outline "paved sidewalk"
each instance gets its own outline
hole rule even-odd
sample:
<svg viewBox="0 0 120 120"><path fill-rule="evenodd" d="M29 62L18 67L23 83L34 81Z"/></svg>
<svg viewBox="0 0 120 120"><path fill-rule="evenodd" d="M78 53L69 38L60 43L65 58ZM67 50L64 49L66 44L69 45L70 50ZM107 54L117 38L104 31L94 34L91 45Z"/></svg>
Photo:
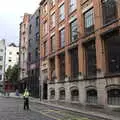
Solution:
<svg viewBox="0 0 120 120"><path fill-rule="evenodd" d="M89 108L84 108L80 106L77 104L76 105L72 104L68 103L70 104L66 104L61 102L62 103L56 102L42 101L39 100L41 99L35 98L30 97L30 102L42 104L49 106L57 107L62 109L69 110L71 111L80 113L92 116L96 116L102 119L103 118L107 120L120 120L120 111L119 113L117 112L111 112L109 113L108 111L108 113L103 110L105 109L101 109L101 111L96 109L97 108L91 108L93 107ZM13 93L8 97L21 98L21 99L23 98L22 95L18 96L17 96Z"/></svg>

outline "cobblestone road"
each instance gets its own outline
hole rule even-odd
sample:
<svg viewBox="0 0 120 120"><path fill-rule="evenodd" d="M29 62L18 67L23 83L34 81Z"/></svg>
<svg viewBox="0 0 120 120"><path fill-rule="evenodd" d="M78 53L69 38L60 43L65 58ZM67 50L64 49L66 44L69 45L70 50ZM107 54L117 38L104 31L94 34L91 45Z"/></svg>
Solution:
<svg viewBox="0 0 120 120"><path fill-rule="evenodd" d="M43 105L36 103L31 103L30 108L32 110L28 111L24 111L23 108L23 101L20 99L8 98L0 97L0 120L101 120L97 118L90 118L88 115L87 117L81 114L68 111L60 109L53 107ZM105 119L100 119L103 120Z"/></svg>

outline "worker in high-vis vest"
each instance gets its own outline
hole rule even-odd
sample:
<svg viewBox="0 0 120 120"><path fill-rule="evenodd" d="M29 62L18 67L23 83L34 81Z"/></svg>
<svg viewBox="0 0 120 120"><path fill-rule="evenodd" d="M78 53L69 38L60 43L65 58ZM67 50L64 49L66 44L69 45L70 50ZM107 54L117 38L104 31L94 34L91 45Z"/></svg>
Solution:
<svg viewBox="0 0 120 120"><path fill-rule="evenodd" d="M24 110L26 110L26 107L28 111L29 109L29 92L26 87L24 94L23 93L24 101Z"/></svg>

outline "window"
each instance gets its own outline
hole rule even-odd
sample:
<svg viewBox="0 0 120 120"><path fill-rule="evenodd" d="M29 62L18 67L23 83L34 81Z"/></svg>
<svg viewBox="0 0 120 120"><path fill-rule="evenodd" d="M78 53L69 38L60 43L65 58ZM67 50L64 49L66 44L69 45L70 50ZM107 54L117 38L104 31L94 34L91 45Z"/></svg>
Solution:
<svg viewBox="0 0 120 120"><path fill-rule="evenodd" d="M76 8L77 6L77 0L69 0L69 13L73 12Z"/></svg>
<svg viewBox="0 0 120 120"><path fill-rule="evenodd" d="M13 58L9 57L9 62L13 61L11 59Z"/></svg>
<svg viewBox="0 0 120 120"><path fill-rule="evenodd" d="M18 55L19 55L19 52L15 53Z"/></svg>
<svg viewBox="0 0 120 120"><path fill-rule="evenodd" d="M2 65L0 65L0 71L2 71Z"/></svg>
<svg viewBox="0 0 120 120"><path fill-rule="evenodd" d="M0 52L3 52L3 49L0 49Z"/></svg>
<svg viewBox="0 0 120 120"><path fill-rule="evenodd" d="M46 33L47 35L48 29L48 25L46 20L43 27L44 31L43 29L45 35Z"/></svg>
<svg viewBox="0 0 120 120"><path fill-rule="evenodd" d="M39 33L40 32L36 33L36 40L39 40Z"/></svg>
<svg viewBox="0 0 120 120"><path fill-rule="evenodd" d="M59 33L60 37L60 46L61 48L65 46L65 29L61 29Z"/></svg>
<svg viewBox="0 0 120 120"><path fill-rule="evenodd" d="M87 76L96 76L96 53L95 40L93 40L85 44L85 51L86 57L85 55L86 59L86 70Z"/></svg>
<svg viewBox="0 0 120 120"><path fill-rule="evenodd" d="M44 44L44 56L48 55L47 54L47 41L45 41Z"/></svg>
<svg viewBox="0 0 120 120"><path fill-rule="evenodd" d="M59 57L60 63L60 80L63 81L65 80L65 54L61 54Z"/></svg>
<svg viewBox="0 0 120 120"><path fill-rule="evenodd" d="M74 101L78 101L79 99L79 93L78 89L74 89L76 90L72 90L71 93L71 100Z"/></svg>
<svg viewBox="0 0 120 120"><path fill-rule="evenodd" d="M65 100L65 90L60 90L60 94L59 92L60 96L59 100L60 99L61 100Z"/></svg>
<svg viewBox="0 0 120 120"><path fill-rule="evenodd" d="M109 34L105 36L104 37L106 50L106 54L107 68L108 71L107 71L109 74L120 73L120 50L119 52L120 46L120 35L118 35L117 31L113 31L115 32Z"/></svg>
<svg viewBox="0 0 120 120"><path fill-rule="evenodd" d="M0 61L4 60L3 59L3 56L0 56Z"/></svg>
<svg viewBox="0 0 120 120"><path fill-rule="evenodd" d="M32 25L30 25L29 28L29 34L31 34L32 30Z"/></svg>
<svg viewBox="0 0 120 120"><path fill-rule="evenodd" d="M50 65L51 75L51 80L54 81L56 77L55 70L55 58L53 58L50 60L51 66Z"/></svg>
<svg viewBox="0 0 120 120"><path fill-rule="evenodd" d="M51 90L50 93L50 99L54 99L55 97L55 90Z"/></svg>
<svg viewBox="0 0 120 120"><path fill-rule="evenodd" d="M33 40L29 39L28 43L29 41L29 46L31 46L31 41Z"/></svg>
<svg viewBox="0 0 120 120"><path fill-rule="evenodd" d="M9 52L9 55L12 55L12 52Z"/></svg>
<svg viewBox="0 0 120 120"><path fill-rule="evenodd" d="M38 48L35 49L35 55L37 59L38 57Z"/></svg>
<svg viewBox="0 0 120 120"><path fill-rule="evenodd" d="M71 72L72 76L71 76L73 79L78 77L78 48L75 48L70 51L71 59Z"/></svg>
<svg viewBox="0 0 120 120"><path fill-rule="evenodd" d="M102 6L103 20L103 24L107 24L107 23L111 22L116 19L117 15L117 9L116 0L102 0Z"/></svg>
<svg viewBox="0 0 120 120"><path fill-rule="evenodd" d="M92 33L94 30L94 21L93 8L91 9L84 14L84 18L85 28L85 33L88 34Z"/></svg>
<svg viewBox="0 0 120 120"><path fill-rule="evenodd" d="M0 75L0 80L2 80L2 75Z"/></svg>
<svg viewBox="0 0 120 120"><path fill-rule="evenodd" d="M93 89L92 90L88 90L87 93L87 102L89 103L96 104L97 102L97 91Z"/></svg>
<svg viewBox="0 0 120 120"><path fill-rule="evenodd" d="M31 53L29 51L28 55L28 59L30 63L31 61Z"/></svg>
<svg viewBox="0 0 120 120"><path fill-rule="evenodd" d="M55 36L54 34L51 38L51 52L54 52L56 47L55 42Z"/></svg>
<svg viewBox="0 0 120 120"><path fill-rule="evenodd" d="M51 17L51 27L54 27L55 25L55 13L53 13Z"/></svg>
<svg viewBox="0 0 120 120"><path fill-rule="evenodd" d="M70 23L70 38L71 42L73 42L77 40L78 40L78 33L77 29L78 31L77 24L77 19L75 20L74 21Z"/></svg>
<svg viewBox="0 0 120 120"><path fill-rule="evenodd" d="M64 4L62 4L59 9L59 19L61 22L64 18L65 20L65 11Z"/></svg>
<svg viewBox="0 0 120 120"><path fill-rule="evenodd" d="M108 104L113 105L120 105L120 89L112 89L107 92L108 100Z"/></svg>
<svg viewBox="0 0 120 120"><path fill-rule="evenodd" d="M37 16L36 19L36 26L39 26L39 16Z"/></svg>

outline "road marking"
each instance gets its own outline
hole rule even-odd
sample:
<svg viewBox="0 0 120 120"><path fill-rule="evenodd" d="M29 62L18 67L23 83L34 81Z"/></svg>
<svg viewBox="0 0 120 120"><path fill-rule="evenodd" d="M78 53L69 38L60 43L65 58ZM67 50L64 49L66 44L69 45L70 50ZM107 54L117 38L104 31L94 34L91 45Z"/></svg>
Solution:
<svg viewBox="0 0 120 120"><path fill-rule="evenodd" d="M38 112L43 115L56 120L63 120L61 119L57 119L59 118L46 114L48 113L42 112L41 112L32 108L31 109L32 111L37 112Z"/></svg>
<svg viewBox="0 0 120 120"><path fill-rule="evenodd" d="M52 110L50 109L41 111L34 109L33 110L33 106L31 110L35 111L33 112L38 112L43 115L53 119L56 120L92 120L84 117L77 117L74 115L72 115L68 113L66 113L60 110ZM59 114L64 117L65 118L61 119L57 117L50 115L47 113L51 113L51 112ZM63 115L64 115L65 116L63 116Z"/></svg>

